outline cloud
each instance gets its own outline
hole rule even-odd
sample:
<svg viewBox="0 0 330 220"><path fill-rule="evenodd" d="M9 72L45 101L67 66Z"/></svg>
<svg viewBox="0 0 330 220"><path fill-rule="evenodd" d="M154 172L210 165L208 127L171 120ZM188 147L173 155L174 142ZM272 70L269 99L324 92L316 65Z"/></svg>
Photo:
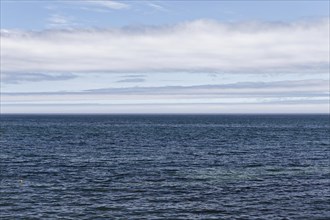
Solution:
<svg viewBox="0 0 330 220"><path fill-rule="evenodd" d="M57 25L66 25L68 23L68 19L65 17L57 14L53 14L55 15L52 15L49 19L50 22Z"/></svg>
<svg viewBox="0 0 330 220"><path fill-rule="evenodd" d="M248 72L255 73L327 73L329 69L329 19L316 20L318 21L283 23L262 23L258 22L242 23L223 23L207 20L201 20L166 26L144 27L113 29L84 29L54 30L37 32L1 30L1 71L9 73L36 72L75 72L79 73L98 72L122 72L126 74L140 72L152 73L157 72L209 72L244 73Z"/></svg>
<svg viewBox="0 0 330 220"><path fill-rule="evenodd" d="M96 6L101 7L105 7L103 8L118 10L131 8L129 7L131 6L125 3L116 1L108 0L102 0L104 1L98 0L85 0L78 3L81 3Z"/></svg>
<svg viewBox="0 0 330 220"><path fill-rule="evenodd" d="M71 73L61 74L54 74L34 73L25 73L23 74L5 74L1 75L1 82L5 84L17 84L23 82L31 82L50 81L59 81L73 79L77 77L77 76Z"/></svg>
<svg viewBox="0 0 330 220"><path fill-rule="evenodd" d="M126 75L120 76L123 78L142 78L146 77L146 75L140 74L134 74L130 75Z"/></svg>
<svg viewBox="0 0 330 220"><path fill-rule="evenodd" d="M2 105L0 106L2 114L11 113L15 113L26 114L30 113L37 114L35 113L81 114L89 114L93 113L100 114L152 114L156 113L161 114L199 114L203 113L220 114L222 113L227 114L244 114L251 113L255 114L292 113L296 114L299 113L314 113L326 114L330 111L327 103L323 103L314 104L316 103L307 104L303 103L289 104L282 103L276 104L272 103L264 104L238 104L234 105L214 104L152 104L148 105L144 104L136 105L115 105L111 104L103 105L98 105L94 104L76 104L54 105L46 104L34 105L24 104Z"/></svg>
<svg viewBox="0 0 330 220"><path fill-rule="evenodd" d="M130 79L126 79L115 81L118 83L134 83L145 82L145 79L141 78L128 78Z"/></svg>
<svg viewBox="0 0 330 220"><path fill-rule="evenodd" d="M46 25L50 28L68 28L73 26L77 24L72 21L73 20L72 17L69 17L58 14L53 14L49 17L48 21L48 25Z"/></svg>
<svg viewBox="0 0 330 220"><path fill-rule="evenodd" d="M14 113L42 112L47 113L128 113L235 113L323 113L329 112L329 89L328 91L329 80L313 80L280 81L272 82L244 82L228 84L212 85L184 86L140 87L114 88L110 88L86 90L74 92L64 91L52 92L2 93L1 108L3 113L9 112Z"/></svg>
<svg viewBox="0 0 330 220"><path fill-rule="evenodd" d="M183 97L193 96L194 97L201 97L205 96L212 97L252 97L250 96L259 97L309 97L318 96L327 97L329 94L328 86L330 85L328 80L314 80L281 81L271 82L242 82L229 84L211 85L180 86L145 87L112 88L107 88L82 91L91 94L105 94L128 95L140 95L144 96L149 95L159 96L164 95L175 95Z"/></svg>
<svg viewBox="0 0 330 220"><path fill-rule="evenodd" d="M224 97L228 98L237 97L243 98L250 97L261 97L265 98L270 97L328 97L329 93L328 87L330 82L326 80L320 80L316 79L314 80L280 81L272 82L242 82L229 84L211 85L181 86L142 87L111 88L95 89L85 90L74 92L59 92L25 93L3 93L3 95L10 96L35 96L33 95L42 96L81 96L85 98L88 95L103 96L116 98L126 96L130 96L134 97L138 96L143 97L148 96L161 98L162 96L166 98L170 97L173 98L198 98L211 97L215 98Z"/></svg>
<svg viewBox="0 0 330 220"><path fill-rule="evenodd" d="M146 1L146 3L145 1L146 5L154 9L159 11L168 12L169 10L163 6L159 4L154 3L156 2Z"/></svg>

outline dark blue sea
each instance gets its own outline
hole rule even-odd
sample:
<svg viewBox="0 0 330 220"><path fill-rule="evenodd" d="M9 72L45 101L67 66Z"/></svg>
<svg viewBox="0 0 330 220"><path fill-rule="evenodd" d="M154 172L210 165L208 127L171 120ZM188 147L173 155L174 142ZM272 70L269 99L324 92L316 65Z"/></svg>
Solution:
<svg viewBox="0 0 330 220"><path fill-rule="evenodd" d="M0 219L178 219L330 219L330 128L329 115L1 115L0 147Z"/></svg>

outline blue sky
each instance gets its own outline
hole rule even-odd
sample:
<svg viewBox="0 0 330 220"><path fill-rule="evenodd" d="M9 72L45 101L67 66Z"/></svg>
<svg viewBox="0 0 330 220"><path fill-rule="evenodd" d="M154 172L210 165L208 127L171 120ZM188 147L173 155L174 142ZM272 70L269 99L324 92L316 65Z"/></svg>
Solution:
<svg viewBox="0 0 330 220"><path fill-rule="evenodd" d="M325 113L329 112L329 1L323 1L124 1L1 1L1 112L6 113Z"/></svg>
<svg viewBox="0 0 330 220"><path fill-rule="evenodd" d="M328 16L329 1L248 1L244 0L240 1L156 1L145 0L135 1L115 1L122 5L112 7L102 3L106 1L97 1L93 2L85 1L26 1L1 0L1 12L2 16L1 23L2 28L9 29L41 30L46 28L50 28L52 23L52 18L56 15L63 17L74 26L81 27L94 27L103 28L142 25L163 25L174 24L180 22L201 19L212 19L225 22L235 22L251 20L256 20L280 22L293 21L297 19L313 19Z"/></svg>

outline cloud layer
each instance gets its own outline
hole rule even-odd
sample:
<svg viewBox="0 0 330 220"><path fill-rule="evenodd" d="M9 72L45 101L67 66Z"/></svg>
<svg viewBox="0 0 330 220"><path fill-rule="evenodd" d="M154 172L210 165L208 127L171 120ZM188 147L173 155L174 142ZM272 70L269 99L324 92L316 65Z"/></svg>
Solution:
<svg viewBox="0 0 330 220"><path fill-rule="evenodd" d="M65 101L71 103L75 101L86 103L104 103L105 100L111 102L120 100L127 104L134 103L138 100L144 102L150 100L154 100L153 102L166 104L167 103L202 103L225 103L227 102L232 103L238 100L246 102L252 101L259 103L267 102L270 100L274 101L303 100L321 100L328 101L329 91L328 92L329 81L321 80L299 80L295 81L258 82L243 82L230 84L212 85L184 86L141 87L113 88L108 88L88 90L73 92L69 92L65 91L57 92L17 93L3 93L2 101L7 103L28 102L51 102L53 103Z"/></svg>
<svg viewBox="0 0 330 220"><path fill-rule="evenodd" d="M1 75L1 82L5 84L17 84L23 82L32 82L51 81L59 81L73 79L77 77L77 76L71 73L61 74L53 74L35 73L27 73L23 74L19 74L21 75L13 74L5 74Z"/></svg>
<svg viewBox="0 0 330 220"><path fill-rule="evenodd" d="M16 73L75 72L123 72L127 73L144 72L173 72L177 71L194 72L198 71L267 73L272 72L295 72L324 73L328 72L329 52L329 18L310 22L276 23L262 23L258 22L226 24L207 20L201 20L183 23L171 26L110 29L105 30L97 29L80 30L78 29L29 32L1 30L1 71L12 74Z"/></svg>

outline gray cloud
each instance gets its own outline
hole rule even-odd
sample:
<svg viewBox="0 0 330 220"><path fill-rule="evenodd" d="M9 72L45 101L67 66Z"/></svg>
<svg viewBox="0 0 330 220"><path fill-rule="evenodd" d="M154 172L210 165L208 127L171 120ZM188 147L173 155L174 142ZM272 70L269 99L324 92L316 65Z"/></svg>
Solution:
<svg viewBox="0 0 330 220"><path fill-rule="evenodd" d="M126 79L115 81L118 83L134 83L145 82L145 79L141 78L128 78L130 79Z"/></svg>
<svg viewBox="0 0 330 220"><path fill-rule="evenodd" d="M198 106L199 105L220 105L218 104L231 106L240 105L263 104L267 105L270 104L288 104L292 105L299 104L327 104L329 100L320 100L318 99L314 100L308 99L288 100L284 100L278 99L280 100L263 101L242 103L240 102L216 102L218 103L210 102L197 103L192 102L188 103L152 103L130 104L131 103L123 104L113 104L91 103L87 102L83 103L77 103L65 104L57 103L51 104L47 103L47 104L38 103L34 104L20 103L7 103L4 105L13 106L24 106L28 105L41 106L45 105L50 106L84 106L88 105L95 106L113 106L117 105L128 106L136 105L147 106L155 105L162 106L181 105L183 106L194 105Z"/></svg>
<svg viewBox="0 0 330 220"><path fill-rule="evenodd" d="M228 95L233 94L244 95L249 95L254 94L260 96L265 96L266 94L270 94L277 95L285 93L286 94L291 93L300 94L304 91L308 93L313 93L328 92L329 81L323 80L299 80L295 81L287 81L265 82L242 82L229 84L213 85L182 86L174 86L152 87L140 87L118 88L108 88L88 90L84 90L83 92L98 93L133 94L141 94L145 95L150 94L186 94L184 95L195 94L199 95L208 94L215 94L213 95L221 94Z"/></svg>
<svg viewBox="0 0 330 220"><path fill-rule="evenodd" d="M217 85L179 86L147 87L109 88L88 90L73 92L46 92L24 93L2 93L1 100L1 111L4 113L8 112L13 113L36 113L40 112L47 113L201 113L307 113L325 113L329 111L329 80L316 80L279 81L275 82L245 82Z"/></svg>
<svg viewBox="0 0 330 220"><path fill-rule="evenodd" d="M161 97L184 98L201 98L210 97L208 98L224 97L228 98L233 97L239 98L256 97L328 97L329 93L328 86L330 81L324 80L316 80L279 81L273 82L244 82L228 84L212 85L182 86L145 87L108 88L87 90L76 92L55 92L33 93L3 93L3 95L10 96L70 96L76 97L77 96L84 96L88 95L95 96L105 96L111 98L119 98L134 96L142 96L140 97L151 96L161 98Z"/></svg>
<svg viewBox="0 0 330 220"><path fill-rule="evenodd" d="M77 76L71 73L61 74L54 74L34 73L14 74L3 73L3 75L1 75L1 82L7 84L16 84L24 82L31 82L50 81L57 81L68 80L76 78Z"/></svg>
<svg viewBox="0 0 330 220"><path fill-rule="evenodd" d="M139 74L133 74L129 75L125 75L121 76L123 78L145 78L146 76L147 75Z"/></svg>

